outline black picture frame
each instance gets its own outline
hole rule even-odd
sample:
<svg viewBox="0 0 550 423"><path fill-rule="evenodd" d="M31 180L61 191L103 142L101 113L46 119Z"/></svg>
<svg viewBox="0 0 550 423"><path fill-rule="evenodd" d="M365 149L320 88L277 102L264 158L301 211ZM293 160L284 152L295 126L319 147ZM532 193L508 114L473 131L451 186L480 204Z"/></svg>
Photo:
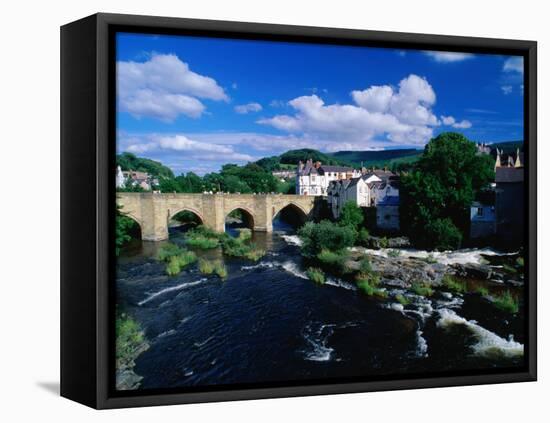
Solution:
<svg viewBox="0 0 550 423"><path fill-rule="evenodd" d="M295 26L99 13L61 27L61 395L97 409L220 401L406 389L513 382L535 381L537 377L537 276L536 272L537 250L536 147L537 141L537 44L533 41L526 41ZM115 195L114 183L116 122L114 113L115 105L114 77L115 73L114 34L118 31L163 34L187 34L204 36L385 47L412 49L522 55L525 63L524 112L525 161L527 170L525 208L528 229L525 233L525 277L528 282L525 286L526 318L525 367L514 371L494 371L406 377L399 376L367 381L310 382L297 385L279 385L219 387L197 391L113 392L114 285L112 279L115 261L113 243Z"/></svg>

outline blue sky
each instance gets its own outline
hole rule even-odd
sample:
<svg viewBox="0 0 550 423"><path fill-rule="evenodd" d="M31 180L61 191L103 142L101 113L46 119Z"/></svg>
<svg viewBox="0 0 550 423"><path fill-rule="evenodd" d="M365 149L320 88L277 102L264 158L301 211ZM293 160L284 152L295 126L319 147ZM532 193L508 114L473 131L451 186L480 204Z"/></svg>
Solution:
<svg viewBox="0 0 550 423"><path fill-rule="evenodd" d="M489 142L516 140L523 138L523 62L521 57L441 52L222 39L181 36L117 34L117 149L161 161L178 173L191 171L201 174L218 170L223 163L243 163L297 148L314 148L324 151L383 149L408 147L421 148L436 134L446 131L460 131L472 140Z"/></svg>

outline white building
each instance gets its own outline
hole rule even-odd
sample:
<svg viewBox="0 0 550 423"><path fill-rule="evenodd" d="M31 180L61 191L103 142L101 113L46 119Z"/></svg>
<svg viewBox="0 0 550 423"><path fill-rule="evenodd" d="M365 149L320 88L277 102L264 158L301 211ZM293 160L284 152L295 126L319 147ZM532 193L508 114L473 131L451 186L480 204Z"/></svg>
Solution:
<svg viewBox="0 0 550 423"><path fill-rule="evenodd" d="M117 166L116 177L116 187L119 188L124 188L125 186L125 178L122 171L120 166Z"/></svg>
<svg viewBox="0 0 550 423"><path fill-rule="evenodd" d="M328 194L327 190L330 182L334 181L347 180L361 176L361 172L350 167L325 165L320 162L313 163L311 159L304 163L299 161L296 177L296 194L303 195L324 196Z"/></svg>
<svg viewBox="0 0 550 423"><path fill-rule="evenodd" d="M352 201L359 207L377 207L379 203L386 201L389 198L399 198L398 177L391 172L379 170L375 170L367 172L359 177L347 180L335 181L331 181L327 190L328 196L328 204L332 211L334 218L338 218L343 207L347 202Z"/></svg>

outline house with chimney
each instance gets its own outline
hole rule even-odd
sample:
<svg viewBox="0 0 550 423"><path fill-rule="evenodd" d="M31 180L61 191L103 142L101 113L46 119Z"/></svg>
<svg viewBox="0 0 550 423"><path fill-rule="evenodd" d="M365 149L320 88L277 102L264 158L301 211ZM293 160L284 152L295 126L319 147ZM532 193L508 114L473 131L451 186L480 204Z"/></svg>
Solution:
<svg viewBox="0 0 550 423"><path fill-rule="evenodd" d="M298 164L296 176L296 194L300 195L321 196L326 196L329 184L333 181L340 181L355 178L361 176L361 171L345 166L324 165L319 161L313 162L310 158L304 164L301 160Z"/></svg>
<svg viewBox="0 0 550 423"><path fill-rule="evenodd" d="M381 229L391 231L399 230L399 177L393 173L386 170L374 169L371 170L363 169L362 175L351 179L335 181L331 181L327 190L328 197L327 198L328 204L334 218L338 218L345 204L351 201L359 207L365 208L376 207L376 218L377 226Z"/></svg>

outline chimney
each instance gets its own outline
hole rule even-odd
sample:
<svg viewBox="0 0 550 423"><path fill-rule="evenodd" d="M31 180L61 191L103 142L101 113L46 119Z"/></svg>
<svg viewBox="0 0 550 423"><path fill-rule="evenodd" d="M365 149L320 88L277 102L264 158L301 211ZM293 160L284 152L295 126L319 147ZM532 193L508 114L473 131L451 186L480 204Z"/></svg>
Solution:
<svg viewBox="0 0 550 423"><path fill-rule="evenodd" d="M304 166L304 163L300 160L298 164L298 169L299 171L303 170Z"/></svg>
<svg viewBox="0 0 550 423"><path fill-rule="evenodd" d="M316 161L314 166L317 170L321 165L321 162L320 161Z"/></svg>
<svg viewBox="0 0 550 423"><path fill-rule="evenodd" d="M516 154L516 158L514 166L515 167L517 168L522 166L522 164L520 158L520 152L518 147Z"/></svg>
<svg viewBox="0 0 550 423"><path fill-rule="evenodd" d="M495 165L495 171L496 169L501 167L501 153L497 147L497 155Z"/></svg>

